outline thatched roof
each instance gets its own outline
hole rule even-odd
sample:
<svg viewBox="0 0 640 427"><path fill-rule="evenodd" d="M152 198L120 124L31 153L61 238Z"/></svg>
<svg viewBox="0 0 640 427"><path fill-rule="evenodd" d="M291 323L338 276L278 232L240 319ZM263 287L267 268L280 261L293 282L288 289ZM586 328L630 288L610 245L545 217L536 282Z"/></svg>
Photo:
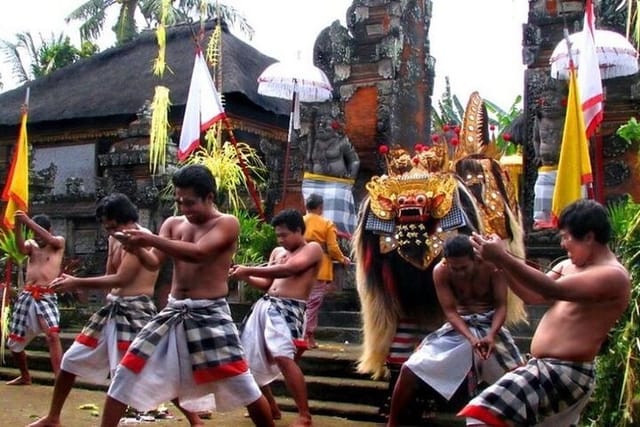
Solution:
<svg viewBox="0 0 640 427"><path fill-rule="evenodd" d="M158 53L155 31L146 31L126 45L109 49L28 83L31 88L29 107L29 120L30 124L66 120L92 119L135 114L143 105L146 100L152 100L156 84L169 87L172 106L181 110L186 102L194 60L195 46L189 25L172 27L167 33L166 58L168 67L162 80L152 74L152 64ZM263 54L225 30L222 39L223 52L222 57L222 91L230 99L245 100L266 111L278 114L288 114L289 103L284 100L262 96L257 93L257 78L262 71L276 60ZM19 123L20 105L24 102L25 86L0 94L0 126L11 126ZM206 34L203 44L208 42L214 23L210 21L206 27ZM229 112L233 112L233 103L229 102L226 107Z"/></svg>

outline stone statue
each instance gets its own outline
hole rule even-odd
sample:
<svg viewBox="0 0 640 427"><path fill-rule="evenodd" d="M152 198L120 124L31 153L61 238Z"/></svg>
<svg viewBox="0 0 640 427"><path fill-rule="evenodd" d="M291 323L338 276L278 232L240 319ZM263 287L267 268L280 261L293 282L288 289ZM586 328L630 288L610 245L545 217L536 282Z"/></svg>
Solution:
<svg viewBox="0 0 640 427"><path fill-rule="evenodd" d="M302 192L305 200L312 193L320 194L324 200L324 216L332 220L339 231L346 235L352 234L355 229L356 221L356 209L352 190L360 167L360 160L357 153L345 133L343 124L337 113L325 112L317 112L311 116L312 125L303 146L305 160Z"/></svg>
<svg viewBox="0 0 640 427"><path fill-rule="evenodd" d="M538 175L534 187L533 227L537 229L553 227L551 214L553 191L555 186L557 174L557 168L562 140L564 121L563 108L557 93L552 95L547 91L547 97L538 100L538 110L534 120L533 143L538 169Z"/></svg>
<svg viewBox="0 0 640 427"><path fill-rule="evenodd" d="M305 171L318 174L341 178L355 179L358 173L360 161L357 153L344 132L342 123L328 115L321 115L316 119L316 124L305 149Z"/></svg>

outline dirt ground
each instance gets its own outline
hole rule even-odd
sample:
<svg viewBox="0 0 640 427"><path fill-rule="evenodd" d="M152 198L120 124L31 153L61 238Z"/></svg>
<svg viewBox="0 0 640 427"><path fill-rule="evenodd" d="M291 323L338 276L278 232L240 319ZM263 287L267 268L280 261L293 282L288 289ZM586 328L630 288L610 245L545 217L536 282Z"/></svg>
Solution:
<svg viewBox="0 0 640 427"><path fill-rule="evenodd" d="M21 386L7 386L3 381L0 385L0 395L2 399L3 412L0 418L0 426L25 426L46 413L52 394L52 387L39 385ZM74 389L70 394L62 414L62 426L67 427L89 427L98 426L105 396L104 392ZM212 419L204 421L206 426L227 427L241 427L254 425L249 419L244 417L244 410L237 410L233 412L221 414L214 413ZM375 426L380 424L353 421L335 417L313 416L314 427L343 427L352 426L356 427ZM154 422L120 423L121 426L149 425L162 426L189 426L182 414L169 403L169 412L176 417L171 420L158 420ZM282 420L276 421L276 427L286 427L294 420L295 414L284 412ZM98 409L92 414L92 409L78 409L84 405L95 405Z"/></svg>

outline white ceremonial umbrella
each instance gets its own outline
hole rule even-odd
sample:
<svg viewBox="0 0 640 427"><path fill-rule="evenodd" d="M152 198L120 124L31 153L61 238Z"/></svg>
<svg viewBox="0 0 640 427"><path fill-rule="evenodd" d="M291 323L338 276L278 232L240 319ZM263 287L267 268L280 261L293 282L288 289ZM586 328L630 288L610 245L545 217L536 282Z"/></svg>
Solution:
<svg viewBox="0 0 640 427"><path fill-rule="evenodd" d="M322 102L331 99L333 89L325 73L316 66L297 60L289 62L277 62L267 67L258 78L258 93L267 96L291 100L291 109L285 157L283 185L283 201L285 196L288 173L289 152L293 131L300 128L300 102Z"/></svg>
<svg viewBox="0 0 640 427"><path fill-rule="evenodd" d="M612 31L596 29L594 35L597 57L602 79L606 79L631 75L638 72L638 57L636 49L622 34ZM569 79L569 69L570 55L573 59L575 65L579 63L580 48L583 44L584 31L580 31L569 35L569 43L571 47L571 55L568 54L567 42L564 38L555 47L550 57L551 75L554 79Z"/></svg>

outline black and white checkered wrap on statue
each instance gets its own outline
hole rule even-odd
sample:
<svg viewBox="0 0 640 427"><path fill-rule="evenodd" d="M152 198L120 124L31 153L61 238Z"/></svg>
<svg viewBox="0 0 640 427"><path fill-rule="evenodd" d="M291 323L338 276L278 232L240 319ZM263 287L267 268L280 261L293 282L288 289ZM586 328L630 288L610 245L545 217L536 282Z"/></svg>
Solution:
<svg viewBox="0 0 640 427"><path fill-rule="evenodd" d="M355 231L357 218L354 198L352 193L353 185L347 183L326 181L304 178L302 184L302 192L305 200L312 194L317 194L323 197L323 216L331 220L339 231L351 234Z"/></svg>

